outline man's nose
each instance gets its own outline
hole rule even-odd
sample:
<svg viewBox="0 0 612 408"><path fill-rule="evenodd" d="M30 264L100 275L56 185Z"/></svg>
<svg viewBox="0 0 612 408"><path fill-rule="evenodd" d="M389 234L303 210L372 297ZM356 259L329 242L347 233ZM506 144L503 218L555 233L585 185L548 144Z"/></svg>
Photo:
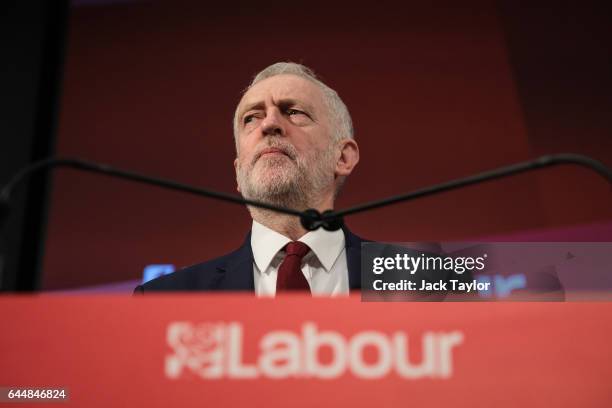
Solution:
<svg viewBox="0 0 612 408"><path fill-rule="evenodd" d="M283 122L283 118L278 109L273 108L268 110L264 119L261 125L262 132L264 136L285 136L285 130Z"/></svg>

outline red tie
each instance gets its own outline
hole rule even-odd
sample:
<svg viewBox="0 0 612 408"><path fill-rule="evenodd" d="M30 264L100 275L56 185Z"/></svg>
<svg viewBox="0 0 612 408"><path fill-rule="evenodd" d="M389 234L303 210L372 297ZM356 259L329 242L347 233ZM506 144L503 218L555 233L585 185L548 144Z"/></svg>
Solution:
<svg viewBox="0 0 612 408"><path fill-rule="evenodd" d="M301 270L301 262L303 257L309 252L310 248L305 244L299 241L295 241L287 244L285 248L286 255L278 270L276 288L276 293L286 293L287 291L298 290L306 290L310 291L309 285L304 275Z"/></svg>

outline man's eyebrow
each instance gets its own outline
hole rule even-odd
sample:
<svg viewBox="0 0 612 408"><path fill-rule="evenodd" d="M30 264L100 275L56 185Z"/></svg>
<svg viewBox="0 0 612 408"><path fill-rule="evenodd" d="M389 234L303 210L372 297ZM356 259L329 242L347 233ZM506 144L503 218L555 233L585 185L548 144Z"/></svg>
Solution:
<svg viewBox="0 0 612 408"><path fill-rule="evenodd" d="M259 101L257 102L253 102L243 107L240 111L238 118L240 118L247 112L251 110L258 109L264 109L265 107L265 102L263 101Z"/></svg>
<svg viewBox="0 0 612 408"><path fill-rule="evenodd" d="M290 98L284 98L286 99L281 99L276 102L275 101L275 105L281 108L286 108L294 106L298 106L302 107L312 114L314 110L312 106L305 102ZM238 118L242 118L245 113L252 110L261 110L265 109L265 101L257 101L248 104L243 107L240 111Z"/></svg>
<svg viewBox="0 0 612 408"><path fill-rule="evenodd" d="M290 98L285 98L287 99L282 99L280 100L276 103L278 107L284 108L296 106L302 107L310 113L313 113L313 107L309 104L305 102Z"/></svg>

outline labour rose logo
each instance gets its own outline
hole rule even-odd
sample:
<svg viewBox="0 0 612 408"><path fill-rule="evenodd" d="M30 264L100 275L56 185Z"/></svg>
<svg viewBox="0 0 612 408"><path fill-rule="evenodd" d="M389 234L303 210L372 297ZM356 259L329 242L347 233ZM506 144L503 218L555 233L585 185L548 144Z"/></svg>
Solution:
<svg viewBox="0 0 612 408"><path fill-rule="evenodd" d="M170 378L178 378L185 367L192 372L206 378L220 378L223 374L223 347L225 336L225 325L221 323L203 323L195 325L188 322L175 322L169 325L167 333L167 343L175 353L166 357L166 375Z"/></svg>

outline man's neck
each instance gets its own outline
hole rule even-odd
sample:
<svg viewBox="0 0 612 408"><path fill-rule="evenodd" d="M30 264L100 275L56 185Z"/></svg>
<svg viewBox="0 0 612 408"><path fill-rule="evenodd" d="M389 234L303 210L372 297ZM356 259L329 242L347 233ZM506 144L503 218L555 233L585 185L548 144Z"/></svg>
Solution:
<svg viewBox="0 0 612 408"><path fill-rule="evenodd" d="M282 214L269 210L251 207L249 207L249 210L253 219L259 223L289 238L293 241L296 241L308 232L301 224L299 217L295 216ZM312 207L322 212L326 210L333 209L333 200L326 200L324 202Z"/></svg>
<svg viewBox="0 0 612 408"><path fill-rule="evenodd" d="M296 241L308 232L308 231L304 229L298 217L287 215L281 215L276 213L272 213L268 211L252 211L251 214L253 219L259 223L289 238L293 241ZM261 214L266 213L268 214Z"/></svg>

